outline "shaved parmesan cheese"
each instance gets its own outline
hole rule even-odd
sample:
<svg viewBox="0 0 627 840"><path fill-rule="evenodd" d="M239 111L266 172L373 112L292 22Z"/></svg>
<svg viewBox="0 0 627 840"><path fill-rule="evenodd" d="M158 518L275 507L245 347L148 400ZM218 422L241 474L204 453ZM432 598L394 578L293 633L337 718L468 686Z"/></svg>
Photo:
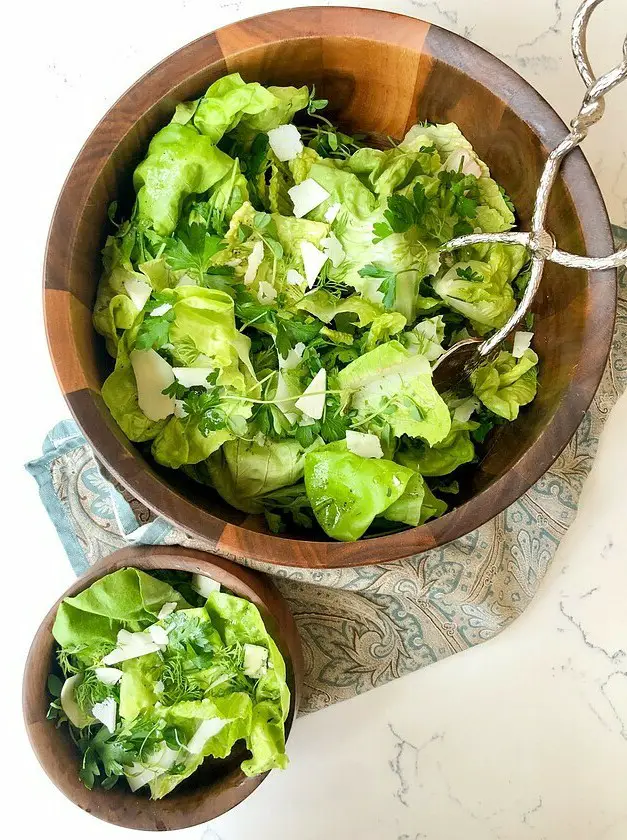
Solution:
<svg viewBox="0 0 627 840"><path fill-rule="evenodd" d="M136 308L141 312L150 296L153 288L147 282L134 278L129 278L124 281L124 287L129 297Z"/></svg>
<svg viewBox="0 0 627 840"><path fill-rule="evenodd" d="M324 219L327 223L332 224L339 212L341 208L341 203L335 203L331 204L324 214Z"/></svg>
<svg viewBox="0 0 627 840"><path fill-rule="evenodd" d="M168 642L168 635L164 628L157 624L150 626L147 631L155 644L159 645L160 647L167 646Z"/></svg>
<svg viewBox="0 0 627 840"><path fill-rule="evenodd" d="M164 687L164 682L160 680L158 680L154 685L154 692L157 696L163 693L165 686Z"/></svg>
<svg viewBox="0 0 627 840"><path fill-rule="evenodd" d="M309 288L313 286L323 266L327 259L327 255L321 251L309 241L303 240L300 244L305 274L306 281Z"/></svg>
<svg viewBox="0 0 627 840"><path fill-rule="evenodd" d="M115 685L121 678L123 674L122 670L115 668L98 667L94 668L94 672L98 679L105 684L110 685Z"/></svg>
<svg viewBox="0 0 627 840"><path fill-rule="evenodd" d="M76 689L84 677L80 674L75 674L64 681L61 691L60 700L62 709L69 721L78 728L87 726L94 721L92 718L85 714L76 701L75 694Z"/></svg>
<svg viewBox="0 0 627 840"><path fill-rule="evenodd" d="M187 416L187 413L184 400L178 399L174 399L174 416L180 419L182 419Z"/></svg>
<svg viewBox="0 0 627 840"><path fill-rule="evenodd" d="M289 189L288 193L294 205L294 217L301 218L329 198L330 194L312 178L308 178L302 182Z"/></svg>
<svg viewBox="0 0 627 840"><path fill-rule="evenodd" d="M157 652L159 650L159 646L152 642L150 646L140 647L117 648L105 656L102 661L106 664L117 664L124 661Z"/></svg>
<svg viewBox="0 0 627 840"><path fill-rule="evenodd" d="M254 679L258 679L267 672L268 650L263 646L245 643L244 647L243 670L244 674Z"/></svg>
<svg viewBox="0 0 627 840"><path fill-rule="evenodd" d="M187 388L198 387L198 386L208 388L207 377L213 373L213 368L209 367L173 367L172 371L175 377L180 384Z"/></svg>
<svg viewBox="0 0 627 840"><path fill-rule="evenodd" d="M198 574L194 574L192 578L192 588L203 597L208 598L211 593L215 591L220 591L220 584L207 575Z"/></svg>
<svg viewBox="0 0 627 840"><path fill-rule="evenodd" d="M461 423L466 423L470 418L474 411L479 408L479 401L474 397L470 397L463 400L454 408L453 419Z"/></svg>
<svg viewBox="0 0 627 840"><path fill-rule="evenodd" d="M126 777L131 791L134 792L156 778L157 772L153 770L145 768L140 763L134 763L129 768L124 771Z"/></svg>
<svg viewBox="0 0 627 840"><path fill-rule="evenodd" d="M278 159L283 162L289 161L297 157L304 149L300 133L294 124L286 124L267 131L270 147Z"/></svg>
<svg viewBox="0 0 627 840"><path fill-rule="evenodd" d="M482 175L482 171L473 153L469 149L461 148L452 152L447 159L443 169L450 171L459 171L461 163L461 170L464 175L473 175L479 179Z"/></svg>
<svg viewBox="0 0 627 840"><path fill-rule="evenodd" d="M176 610L178 606L176 602L165 602L159 612L157 618L161 620L169 615Z"/></svg>
<svg viewBox="0 0 627 840"><path fill-rule="evenodd" d="M247 267L244 276L244 283L248 285L252 284L256 278L257 272L264 258L264 247L263 242L257 241L254 245L248 259Z"/></svg>
<svg viewBox="0 0 627 840"><path fill-rule="evenodd" d="M363 458L382 458L384 454L379 439L376 435L368 433L362 433L357 431L347 430L346 435L347 450Z"/></svg>
<svg viewBox="0 0 627 840"><path fill-rule="evenodd" d="M322 240L321 243L324 247L324 252L328 259L330 260L334 267L338 267L344 260L346 256L345 252L340 242L333 232L328 237Z"/></svg>
<svg viewBox="0 0 627 840"><path fill-rule="evenodd" d="M515 333L513 344L512 355L516 358L521 358L526 350L529 349L534 333L532 332L526 332L520 331Z"/></svg>
<svg viewBox="0 0 627 840"><path fill-rule="evenodd" d="M326 396L326 369L321 368L300 397L295 404L298 409L312 418L317 420L321 419L324 411Z"/></svg>
<svg viewBox="0 0 627 840"><path fill-rule="evenodd" d="M168 303L164 303L153 310L149 313L151 317L156 317L161 316L165 314L172 309L172 305Z"/></svg>
<svg viewBox="0 0 627 840"><path fill-rule="evenodd" d="M179 280L176 285L176 287L190 286L194 286L198 285L197 280L194 278L186 274L184 274Z"/></svg>
<svg viewBox="0 0 627 840"><path fill-rule="evenodd" d="M104 656L102 661L106 665L113 665L126 660L135 658L159 651L159 645L154 641L149 633L144 631L133 633L124 630L120 630L117 639L117 647L108 654Z"/></svg>
<svg viewBox="0 0 627 840"><path fill-rule="evenodd" d="M225 265L231 267L235 267L239 266L242 262L242 258L234 258L230 260L225 262Z"/></svg>
<svg viewBox="0 0 627 840"><path fill-rule="evenodd" d="M95 704L92 708L92 713L93 717L100 721L108 730L112 735L116 727L117 707L117 703L113 697L108 697L103 701Z"/></svg>
<svg viewBox="0 0 627 840"><path fill-rule="evenodd" d="M287 273L286 278L288 284L297 286L301 287L305 285L306 281L304 277L297 270L293 269L289 269Z"/></svg>
<svg viewBox="0 0 627 840"><path fill-rule="evenodd" d="M130 354L130 359L137 385L139 407L148 419L155 421L164 419L172 414L174 410L174 401L172 397L167 396L162 393L174 380L172 369L168 362L164 359L153 349L139 350L134 349Z"/></svg>
<svg viewBox="0 0 627 840"><path fill-rule="evenodd" d="M259 282L257 296L260 303L270 303L276 299L277 293L273 286L268 282L263 280Z"/></svg>
<svg viewBox="0 0 627 840"><path fill-rule="evenodd" d="M299 426L304 427L312 425L316 422L313 418L303 413L302 416L298 423Z"/></svg>
<svg viewBox="0 0 627 840"><path fill-rule="evenodd" d="M295 402L297 398L290 389L281 371L279 371L277 377L277 386L274 401L289 423L293 424L297 421L298 417L297 413L293 410Z"/></svg>
<svg viewBox="0 0 627 840"><path fill-rule="evenodd" d="M180 749L173 749L169 747L165 743L162 747L155 755L150 758L150 763L151 767L158 768L159 770L166 771L170 769L174 764L180 753Z"/></svg>
<svg viewBox="0 0 627 840"><path fill-rule="evenodd" d="M299 341L293 348L289 350L288 356L285 359L278 353L278 363L280 369L291 370L297 367L302 359L305 348L305 344Z"/></svg>
<svg viewBox="0 0 627 840"><path fill-rule="evenodd" d="M197 754L202 752L205 745L208 740L219 732L230 720L216 717L203 721L187 744L186 747L189 752L193 754Z"/></svg>

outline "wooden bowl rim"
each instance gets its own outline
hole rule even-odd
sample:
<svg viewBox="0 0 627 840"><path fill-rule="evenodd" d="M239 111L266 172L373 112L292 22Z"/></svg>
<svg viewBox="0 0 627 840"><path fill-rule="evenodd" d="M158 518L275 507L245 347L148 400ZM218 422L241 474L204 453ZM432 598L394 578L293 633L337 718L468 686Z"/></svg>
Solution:
<svg viewBox="0 0 627 840"><path fill-rule="evenodd" d="M108 470L142 503L189 533L197 535L234 558L253 558L273 565L318 568L350 567L399 559L441 546L473 531L521 497L549 468L575 433L596 392L610 351L616 312L617 271L588 271L589 306L578 362L561 404L545 429L507 472L463 504L433 522L394 534L348 543L303 539L260 532L222 519L195 506L186 496L162 482L145 461L138 472L138 459L130 459L120 440L115 442L113 457L105 457L93 439L107 426L103 420L87 429L65 394L75 420ZM232 58L260 46L318 37L339 37L360 38L358 22L385 17L388 25L364 38L408 50L407 27L423 36L425 26L436 31L439 38L482 60L456 65L449 54L437 58L470 77L509 104L518 118L527 124L548 152L566 135L568 128L547 101L512 68L468 39L420 19L384 10L310 6L271 12L228 25L188 43L149 70L116 101L89 136L78 155L63 186L50 227L44 265L44 288L68 288L59 283L59 272L51 263L61 254L66 256L62 275L69 274L68 261L84 204L78 199L87 195L100 175L105 162L129 131L156 103L165 100L172 89L222 58ZM610 253L614 249L611 226L600 190L584 155L579 148L569 154L558 177L569 194L580 221L587 253L596 257ZM44 297L44 316L50 353L59 382L75 361L67 358L50 325L53 314ZM222 33L236 35L239 28L257 22L255 46L229 51L217 45L216 37ZM130 119L126 113L140 93L154 84L155 90L149 107ZM83 164L106 138L107 152L100 168L87 174ZM184 65L188 57L195 61L195 72L167 81L168 68L178 61ZM274 36L270 21L289 17L291 27L301 29L286 38ZM604 350L591 359L584 350L593 343ZM476 66L490 66L489 84ZM323 25L331 20L334 31L330 32ZM120 135L120 122L127 127Z"/></svg>
<svg viewBox="0 0 627 840"><path fill-rule="evenodd" d="M290 709L285 725L286 743L300 704L304 666L303 652L297 628L287 602L268 576L206 552L179 546L143 546L122 548L99 560L64 592L45 616L33 638L26 661L23 677L22 700L24 723L31 746L43 770L56 787L69 799L83 810L107 822L124 827L142 830L177 830L205 823L233 808L249 796L271 772L247 778L238 767L219 779L219 790L212 793L210 788L200 804L192 808L178 808L172 813L172 804L176 802L176 790L166 798L155 801L136 796L129 791L119 791L132 807L119 814L105 804L110 792L100 789L86 790L76 775L62 773L50 754L41 749L44 742L53 742L59 737L53 723L46 720L42 722L33 706L39 689L33 684L39 681L41 673L37 658L42 650L52 658L54 646L51 630L58 607L64 598L77 595L97 580L118 569L130 567L149 571L153 568L171 569L208 574L227 588L256 604L272 630L272 635L284 656L291 696ZM46 693L45 680L40 690Z"/></svg>

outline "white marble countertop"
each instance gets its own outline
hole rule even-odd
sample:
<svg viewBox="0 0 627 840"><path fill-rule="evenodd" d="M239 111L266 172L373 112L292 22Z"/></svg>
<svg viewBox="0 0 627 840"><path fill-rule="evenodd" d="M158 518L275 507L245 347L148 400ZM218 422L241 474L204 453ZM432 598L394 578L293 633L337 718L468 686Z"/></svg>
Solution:
<svg viewBox="0 0 627 840"><path fill-rule="evenodd" d="M493 641L298 722L288 747L293 762L286 773L274 773L244 805L207 826L185 832L198 840L336 840L624 840L627 836L627 621L624 594L627 589L627 520L624 513L624 477L627 472L627 398L622 398L607 424L595 468L585 487L578 519L562 544L539 593L523 616ZM130 836L81 812L62 797L38 769L22 730L19 689L26 648L44 612L72 579L72 572L22 463L37 454L46 431L67 413L48 360L41 321L39 278L47 225L63 179L82 141L105 110L132 81L169 52L214 27L254 13L296 4L267 0L112 0L97 8L76 0L14 4L1 57L5 79L13 79L19 67L20 85L10 89L4 112L16 116L0 141L4 152L3 195L25 197L2 205L5 238L5 285L12 308L5 319L4 340L11 353L4 399L16 408L2 412L3 465L10 490L3 500L5 601L1 619L10 690L1 692L5 769L3 823L11 831L66 840ZM501 0L344 0L344 5L374 6L415 15L463 33L503 58L533 83L567 120L576 112L583 90L569 54L568 27L578 0L530 0L515 5ZM606 117L585 146L615 222L627 225L627 86L609 97ZM604 70L618 59L627 22L626 0L608 0L593 23L590 52Z"/></svg>

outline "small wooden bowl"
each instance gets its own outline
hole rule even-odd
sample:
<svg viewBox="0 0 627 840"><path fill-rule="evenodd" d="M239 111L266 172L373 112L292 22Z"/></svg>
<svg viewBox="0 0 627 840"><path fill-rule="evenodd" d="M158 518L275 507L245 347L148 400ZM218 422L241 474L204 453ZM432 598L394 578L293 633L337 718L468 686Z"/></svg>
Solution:
<svg viewBox="0 0 627 840"><path fill-rule="evenodd" d="M243 756L239 754L218 762L206 762L188 781L161 800L151 801L146 794L133 793L121 783L109 791L96 787L90 792L79 779L80 757L65 725L59 728L46 719L50 699L47 689L47 677L56 664L54 640L51 631L58 606L63 598L76 595L98 579L121 568L135 567L148 572L157 569L170 569L207 574L234 593L247 599L259 608L267 628L284 657L291 696L291 705L285 728L287 739L298 709L304 665L300 639L292 616L284 599L267 577L210 554L177 546L167 547L125 548L98 562L69 588L50 611L37 631L29 652L23 679L23 711L28 737L39 761L49 778L68 798L85 811L105 821L128 828L156 831L182 829L206 822L228 811L249 796L261 783L268 773L251 778L245 776L239 766Z"/></svg>
<svg viewBox="0 0 627 840"><path fill-rule="evenodd" d="M88 138L65 183L52 222L45 264L45 321L53 364L73 415L105 466L139 499L189 533L196 534L229 555L285 565L328 568L385 562L435 548L469 533L519 498L550 466L577 429L601 379L611 343L616 305L616 271L584 272L548 264L535 304L534 347L540 355L540 388L537 398L516 422L500 427L481 463L467 476L457 509L421 527L349 544L328 541L322 533L272 535L262 517L243 514L178 472L159 468L126 439L104 404L99 390L112 365L91 325L91 312L101 268L100 252L107 228L107 207L114 198L130 207L131 173L145 153L150 137L170 119L178 102L197 97L220 76L238 70L245 79L280 85L315 84L318 96L328 98L332 115L345 129L401 137L415 121L456 122L515 202L523 229L529 229L536 190L547 155L567 133L566 126L541 96L509 67L468 40L416 19L375 10L313 7L275 12L225 27L182 48L145 75L110 110ZM610 223L598 187L581 150L568 155L551 196L547 224L564 250L599 256L613 251Z"/></svg>

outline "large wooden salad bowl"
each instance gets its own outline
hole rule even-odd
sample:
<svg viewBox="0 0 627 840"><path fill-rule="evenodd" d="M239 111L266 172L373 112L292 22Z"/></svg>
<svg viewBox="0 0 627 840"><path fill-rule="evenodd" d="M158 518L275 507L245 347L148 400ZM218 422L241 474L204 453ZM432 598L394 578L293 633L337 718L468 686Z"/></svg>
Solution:
<svg viewBox="0 0 627 840"><path fill-rule="evenodd" d="M66 181L52 223L45 265L45 322L55 370L71 410L101 461L137 498L184 529L209 541L217 551L284 565L327 568L382 562L429 550L468 533L514 502L545 472L575 432L599 384L610 348L616 304L616 272L585 272L549 265L535 307L535 347L540 357L540 390L534 402L515 422L499 428L475 473L463 504L440 519L414 529L348 544L328 541L320 532L313 536L271 535L261 516L249 516L230 507L210 491L145 459L120 431L101 398L100 388L110 368L103 341L92 329L91 312L100 270L100 251L106 234L108 204L130 192L132 168L141 160L150 137L169 120L177 103L197 96L225 73L239 71L245 79L280 85L314 84L319 95L329 99L331 113L344 128L400 137L415 121L456 122L515 202L523 228L529 225L537 183L547 154L567 133L563 122L533 88L499 60L463 38L425 22L380 11L339 8L306 8L272 13L223 28L184 47L146 74L112 107L87 140ZM611 229L600 192L583 154L578 150L569 156L552 195L547 224L564 250L600 256L612 251Z"/></svg>

